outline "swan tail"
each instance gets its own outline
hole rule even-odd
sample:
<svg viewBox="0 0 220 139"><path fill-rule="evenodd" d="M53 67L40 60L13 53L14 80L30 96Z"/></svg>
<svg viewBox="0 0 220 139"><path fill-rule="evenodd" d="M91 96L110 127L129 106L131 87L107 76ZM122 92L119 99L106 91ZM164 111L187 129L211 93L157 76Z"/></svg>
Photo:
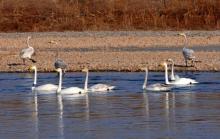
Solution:
<svg viewBox="0 0 220 139"><path fill-rule="evenodd" d="M113 90L116 86L110 86L109 85L108 90Z"/></svg>
<svg viewBox="0 0 220 139"><path fill-rule="evenodd" d="M30 60L34 63L38 62L37 61L33 59L28 59Z"/></svg>

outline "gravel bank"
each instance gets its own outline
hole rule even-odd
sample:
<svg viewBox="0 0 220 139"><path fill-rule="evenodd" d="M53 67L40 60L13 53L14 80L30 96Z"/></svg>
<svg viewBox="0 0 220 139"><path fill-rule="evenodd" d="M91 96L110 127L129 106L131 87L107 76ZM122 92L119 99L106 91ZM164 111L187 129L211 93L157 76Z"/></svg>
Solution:
<svg viewBox="0 0 220 139"><path fill-rule="evenodd" d="M184 39L176 34L180 32L170 31L156 32L150 31L144 32L141 31L137 32L65 32L27 33L0 33L0 63L1 61L0 70L2 72L24 72L32 63L30 62L25 65L21 65L22 61L19 57L19 52L21 49L26 47L26 37L29 35L33 36L30 42L36 51L36 55L33 58L37 60L37 64L39 71L44 72L54 71L53 65L56 51L59 51L59 57L63 59L68 65L68 71L79 71L84 67L89 67L90 70L95 71L139 71L141 67L148 65L149 69L153 71L163 70L157 65L168 58L173 58L177 65L176 69L180 71L190 70L191 71L220 71L220 31L187 31L188 38L189 42L188 43L190 48L195 49L198 62L197 62L195 67L183 67L184 63L181 51L184 43Z"/></svg>

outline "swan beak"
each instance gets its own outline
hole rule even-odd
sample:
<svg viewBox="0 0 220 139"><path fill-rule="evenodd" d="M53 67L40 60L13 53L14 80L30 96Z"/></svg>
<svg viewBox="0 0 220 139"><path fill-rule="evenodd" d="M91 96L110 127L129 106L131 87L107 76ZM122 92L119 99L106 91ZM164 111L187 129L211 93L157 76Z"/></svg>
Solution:
<svg viewBox="0 0 220 139"><path fill-rule="evenodd" d="M164 62L159 64L160 67L164 67L165 62L164 64Z"/></svg>
<svg viewBox="0 0 220 139"><path fill-rule="evenodd" d="M32 66L27 69L30 71L34 70L33 69L33 67Z"/></svg>
<svg viewBox="0 0 220 139"><path fill-rule="evenodd" d="M178 33L178 35L183 36L185 36L185 33Z"/></svg>
<svg viewBox="0 0 220 139"><path fill-rule="evenodd" d="M169 59L166 60L169 62L171 62L173 60L169 58Z"/></svg>
<svg viewBox="0 0 220 139"><path fill-rule="evenodd" d="M54 70L57 72L59 72L59 68Z"/></svg>
<svg viewBox="0 0 220 139"><path fill-rule="evenodd" d="M82 72L88 72L88 70L89 69L86 68L82 69Z"/></svg>

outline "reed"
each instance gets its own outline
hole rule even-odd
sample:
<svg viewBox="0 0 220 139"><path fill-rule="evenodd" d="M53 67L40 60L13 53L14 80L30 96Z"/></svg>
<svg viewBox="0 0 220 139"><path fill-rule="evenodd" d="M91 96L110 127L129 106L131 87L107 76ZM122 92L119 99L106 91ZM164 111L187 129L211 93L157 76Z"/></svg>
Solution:
<svg viewBox="0 0 220 139"><path fill-rule="evenodd" d="M195 30L199 29L208 30L213 30L220 29L220 7L219 9L220 1L218 0L153 0L45 0L0 0L0 32L10 32L43 31L64 31L69 30L78 31L93 30L97 31L102 30L174 30L191 29Z"/></svg>

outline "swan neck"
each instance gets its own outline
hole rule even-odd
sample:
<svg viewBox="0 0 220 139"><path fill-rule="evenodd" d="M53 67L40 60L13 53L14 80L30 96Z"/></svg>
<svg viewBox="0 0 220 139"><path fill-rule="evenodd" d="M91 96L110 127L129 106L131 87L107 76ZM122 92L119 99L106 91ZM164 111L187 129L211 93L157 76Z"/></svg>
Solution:
<svg viewBox="0 0 220 139"><path fill-rule="evenodd" d="M172 61L171 74L171 79L175 79L174 72L174 62Z"/></svg>
<svg viewBox="0 0 220 139"><path fill-rule="evenodd" d="M168 75L168 69L166 64L165 66L165 84L169 84Z"/></svg>
<svg viewBox="0 0 220 139"><path fill-rule="evenodd" d="M62 86L62 70L60 70L59 73L59 83L57 91L57 93L60 93Z"/></svg>
<svg viewBox="0 0 220 139"><path fill-rule="evenodd" d="M188 41L186 35L184 36L185 42L185 46L189 45L188 44Z"/></svg>
<svg viewBox="0 0 220 139"><path fill-rule="evenodd" d="M145 70L145 77L143 87L143 89L146 89L147 83L148 74L148 70Z"/></svg>
<svg viewBox="0 0 220 139"><path fill-rule="evenodd" d="M88 81L89 71L87 71L86 74L85 82L84 87L84 91L87 92L88 88Z"/></svg>
<svg viewBox="0 0 220 139"><path fill-rule="evenodd" d="M28 47L30 47L29 43L30 37L29 39L28 37L27 42Z"/></svg>
<svg viewBox="0 0 220 139"><path fill-rule="evenodd" d="M37 68L34 68L34 81L33 86L34 88L37 84Z"/></svg>

